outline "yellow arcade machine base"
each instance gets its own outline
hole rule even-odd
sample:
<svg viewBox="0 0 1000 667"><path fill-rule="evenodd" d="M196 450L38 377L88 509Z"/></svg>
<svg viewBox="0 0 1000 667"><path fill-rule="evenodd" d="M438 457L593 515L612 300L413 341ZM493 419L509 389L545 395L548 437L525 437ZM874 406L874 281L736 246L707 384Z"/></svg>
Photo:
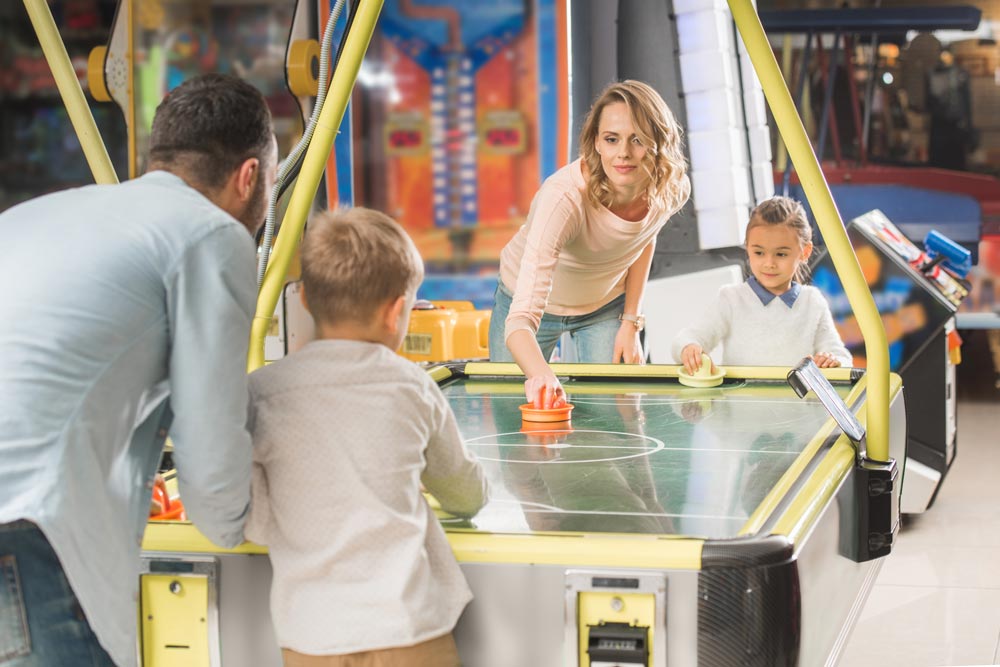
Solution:
<svg viewBox="0 0 1000 667"><path fill-rule="evenodd" d="M148 667L213 667L219 664L216 595L216 561L213 557L199 560L168 561L169 567L163 567L165 561L147 560L147 571L140 576L140 632L142 664Z"/></svg>

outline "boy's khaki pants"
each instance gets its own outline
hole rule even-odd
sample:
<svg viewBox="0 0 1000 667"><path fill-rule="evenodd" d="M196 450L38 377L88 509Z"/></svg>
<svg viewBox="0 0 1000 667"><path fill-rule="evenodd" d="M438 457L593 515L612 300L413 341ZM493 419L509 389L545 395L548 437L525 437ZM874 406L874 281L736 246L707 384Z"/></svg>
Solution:
<svg viewBox="0 0 1000 667"><path fill-rule="evenodd" d="M316 656L301 654L289 649L282 649L284 667L461 667L455 643L452 634L448 633L438 638L408 647L401 647L341 655Z"/></svg>

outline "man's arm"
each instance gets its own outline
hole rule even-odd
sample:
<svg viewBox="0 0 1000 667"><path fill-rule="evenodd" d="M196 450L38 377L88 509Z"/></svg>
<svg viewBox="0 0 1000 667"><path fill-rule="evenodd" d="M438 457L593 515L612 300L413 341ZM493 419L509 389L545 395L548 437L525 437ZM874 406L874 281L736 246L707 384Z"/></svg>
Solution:
<svg viewBox="0 0 1000 667"><path fill-rule="evenodd" d="M246 364L249 331L256 300L252 242L243 228L229 225L212 231L189 248L167 279L171 347L169 361L171 400L175 416L171 430L180 491L188 515L207 537L223 547L233 547L243 541L243 526L248 509L252 451L250 437L246 429L248 398Z"/></svg>

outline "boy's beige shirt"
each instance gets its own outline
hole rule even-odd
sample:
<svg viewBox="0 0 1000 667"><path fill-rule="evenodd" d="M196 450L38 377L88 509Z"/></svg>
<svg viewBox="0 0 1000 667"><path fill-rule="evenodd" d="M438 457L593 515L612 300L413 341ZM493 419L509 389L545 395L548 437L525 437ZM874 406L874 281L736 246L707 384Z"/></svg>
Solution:
<svg viewBox="0 0 1000 667"><path fill-rule="evenodd" d="M251 510L246 529L246 538L268 546L274 573L271 595L272 616L279 646L310 655L341 654L416 644L450 632L472 596L437 519L420 492L421 481L448 512L466 517L475 514L487 500L487 484L481 465L467 452L447 400L425 371L379 344L342 340L319 340L278 362L250 375L250 427L255 442Z"/></svg>

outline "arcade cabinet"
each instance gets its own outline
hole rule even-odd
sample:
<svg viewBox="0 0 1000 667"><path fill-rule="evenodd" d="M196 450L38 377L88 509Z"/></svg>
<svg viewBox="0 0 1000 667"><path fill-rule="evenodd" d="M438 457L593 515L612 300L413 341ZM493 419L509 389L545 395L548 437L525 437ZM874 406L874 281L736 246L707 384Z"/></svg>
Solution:
<svg viewBox="0 0 1000 667"><path fill-rule="evenodd" d="M955 456L957 423L956 408L955 366L960 360L959 348L960 342L955 326L955 314L968 292L968 285L960 278L969 270L969 252L933 231L928 235L926 252L915 245L879 210L873 210L850 221L846 230L879 310L888 337L891 369L902 376L906 398L907 452L901 508L904 513L920 513L930 507ZM812 265L813 282L824 294L829 302L840 335L854 356L855 366L865 367L864 347L858 327L828 253L818 253Z"/></svg>

